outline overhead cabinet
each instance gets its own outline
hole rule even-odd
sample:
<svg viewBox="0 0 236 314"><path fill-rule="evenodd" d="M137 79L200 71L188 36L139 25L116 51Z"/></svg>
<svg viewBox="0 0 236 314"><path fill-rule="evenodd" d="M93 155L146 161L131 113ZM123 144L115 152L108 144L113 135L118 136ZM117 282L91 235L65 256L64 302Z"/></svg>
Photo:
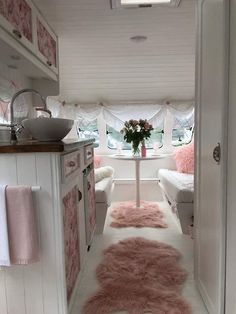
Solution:
<svg viewBox="0 0 236 314"><path fill-rule="evenodd" d="M39 58L57 74L58 74L58 59L57 50L58 52L57 45L57 38L56 36L44 20L42 16L38 14L37 15L36 19L37 41L37 53Z"/></svg>
<svg viewBox="0 0 236 314"><path fill-rule="evenodd" d="M0 0L0 26L17 41L43 63L48 68L55 74L58 75L58 42L57 37L38 10L30 0Z"/></svg>
<svg viewBox="0 0 236 314"><path fill-rule="evenodd" d="M34 32L33 28L34 20L34 8L31 2L26 0L17 0L19 1L11 0L0 0L0 24L5 30L11 34L18 40L26 47L33 51L35 50L34 39Z"/></svg>

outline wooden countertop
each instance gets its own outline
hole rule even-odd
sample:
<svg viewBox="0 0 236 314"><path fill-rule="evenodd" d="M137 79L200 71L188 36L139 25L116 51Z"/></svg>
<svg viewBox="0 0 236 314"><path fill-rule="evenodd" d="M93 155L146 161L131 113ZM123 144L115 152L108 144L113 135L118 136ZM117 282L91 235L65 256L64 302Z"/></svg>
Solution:
<svg viewBox="0 0 236 314"><path fill-rule="evenodd" d="M35 140L29 141L20 141L16 143L12 144L13 143L0 143L0 153L24 153L45 152L68 152L87 145L92 143L95 141L92 139L87 140L85 139L69 139L71 140L66 140L55 142L40 142Z"/></svg>

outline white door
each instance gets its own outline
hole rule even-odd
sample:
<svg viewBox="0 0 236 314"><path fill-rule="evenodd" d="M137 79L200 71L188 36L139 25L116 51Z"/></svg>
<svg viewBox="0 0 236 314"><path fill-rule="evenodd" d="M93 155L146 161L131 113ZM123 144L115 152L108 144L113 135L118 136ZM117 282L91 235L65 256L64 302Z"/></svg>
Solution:
<svg viewBox="0 0 236 314"><path fill-rule="evenodd" d="M226 314L236 314L236 242L236 204L235 199L236 201L236 87L235 89L236 83L236 0L230 0L230 74L229 97L229 108L228 131L229 129L228 138L228 170L227 193L227 251L226 280Z"/></svg>
<svg viewBox="0 0 236 314"><path fill-rule="evenodd" d="M198 286L210 314L224 314L225 266L225 240L226 224L225 217L226 177L225 173L226 165L226 141L223 140L226 135L226 118L228 102L228 84L227 80L228 54L228 8L226 0L204 0L198 2L198 33L196 89L197 110L196 119L196 123L198 127L195 140L196 144L196 173L195 190L196 192L194 217L196 229L195 252L195 275ZM221 152L221 160L218 164L213 158L213 150L220 142Z"/></svg>

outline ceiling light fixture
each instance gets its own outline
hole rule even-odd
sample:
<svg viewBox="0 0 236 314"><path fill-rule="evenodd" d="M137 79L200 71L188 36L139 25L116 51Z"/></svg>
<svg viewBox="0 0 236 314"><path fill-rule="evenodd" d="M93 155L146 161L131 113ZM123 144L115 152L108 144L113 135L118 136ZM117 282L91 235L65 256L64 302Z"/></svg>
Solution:
<svg viewBox="0 0 236 314"><path fill-rule="evenodd" d="M176 8L178 7L181 1L182 0L110 0L111 5L111 9L119 9L123 8L124 9L128 9L133 8L131 9L138 8L151 8L155 6L166 6Z"/></svg>
<svg viewBox="0 0 236 314"><path fill-rule="evenodd" d="M121 5L135 5L152 4L160 4L171 3L171 0L121 0Z"/></svg>

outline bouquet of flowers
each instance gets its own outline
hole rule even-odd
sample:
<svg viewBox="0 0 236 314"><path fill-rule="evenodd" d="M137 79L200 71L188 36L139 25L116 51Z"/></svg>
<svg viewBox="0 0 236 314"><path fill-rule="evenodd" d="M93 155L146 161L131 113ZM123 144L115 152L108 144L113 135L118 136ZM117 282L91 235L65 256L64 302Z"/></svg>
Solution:
<svg viewBox="0 0 236 314"><path fill-rule="evenodd" d="M124 135L124 139L127 143L131 143L132 144L133 154L135 155L140 152L139 151L139 146L142 141L144 144L145 139L146 139L150 138L151 134L151 132L153 129L152 125L148 123L149 122L145 119L135 120L131 119L131 120L125 122L124 127L120 132Z"/></svg>

